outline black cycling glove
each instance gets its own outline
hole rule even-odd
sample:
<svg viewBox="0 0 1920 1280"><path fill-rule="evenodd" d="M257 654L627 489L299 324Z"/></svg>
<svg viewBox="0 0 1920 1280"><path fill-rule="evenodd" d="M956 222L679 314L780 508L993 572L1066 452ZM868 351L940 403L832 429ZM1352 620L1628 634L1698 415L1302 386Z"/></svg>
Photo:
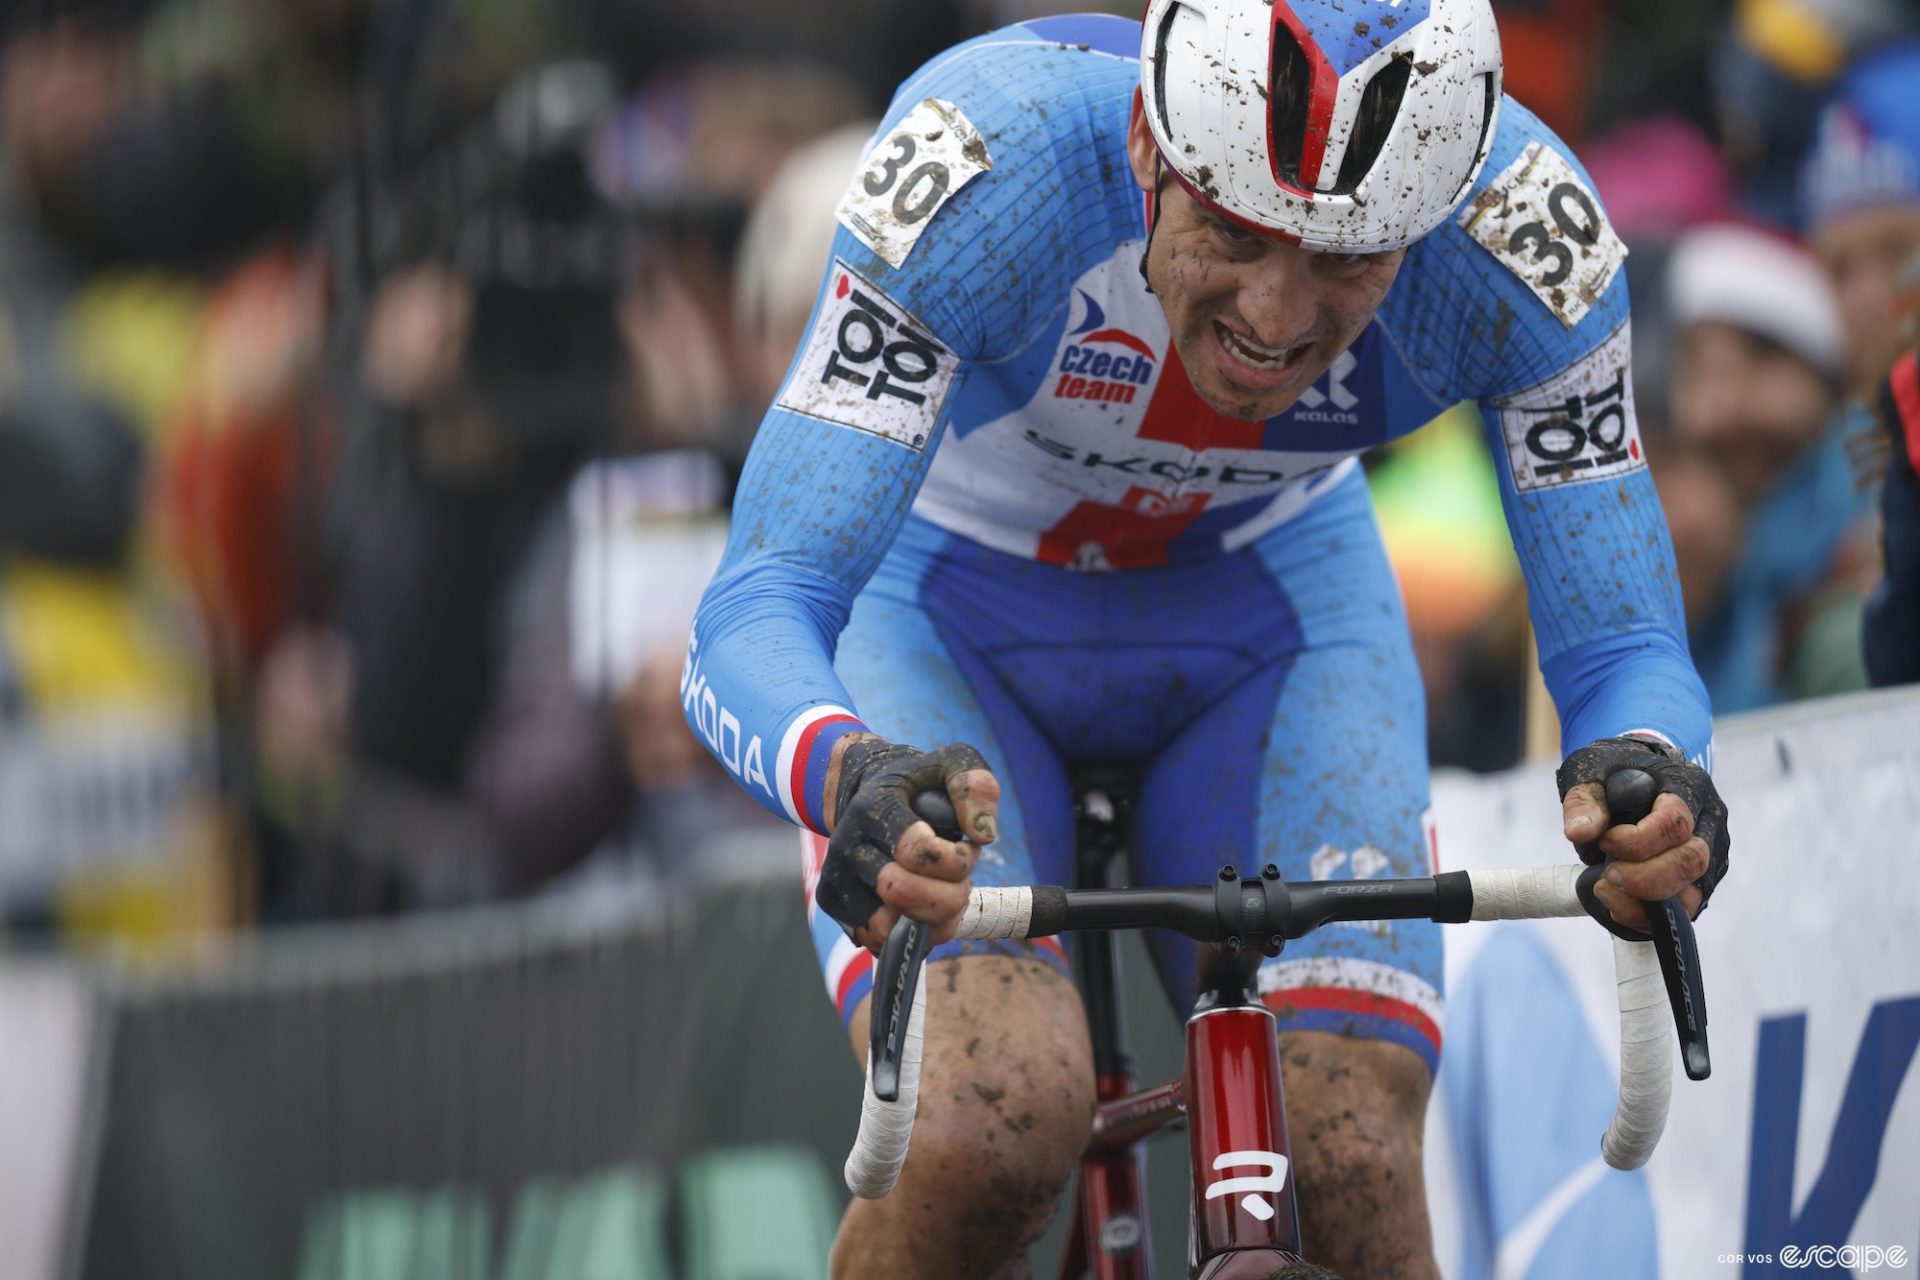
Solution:
<svg viewBox="0 0 1920 1280"><path fill-rule="evenodd" d="M815 894L816 904L853 936L883 904L875 887L880 870L892 861L898 840L920 818L910 806L914 796L929 790L946 796L948 778L988 765L978 751L964 744L950 744L930 752L873 738L852 741L841 755L835 822ZM961 839L959 832L940 831L942 838Z"/></svg>
<svg viewBox="0 0 1920 1280"><path fill-rule="evenodd" d="M1709 868L1694 882L1702 891L1700 911L1704 911L1716 885L1728 871L1730 842L1726 807L1707 771L1688 761L1678 749L1650 738L1622 737L1601 739L1568 755L1557 772L1556 779L1562 801L1573 787L1588 782L1605 783L1616 771L1638 769L1654 777L1658 792L1675 794L1687 805L1694 819L1693 834L1703 839L1709 851ZM1595 841L1576 846L1579 855L1590 866L1605 860Z"/></svg>

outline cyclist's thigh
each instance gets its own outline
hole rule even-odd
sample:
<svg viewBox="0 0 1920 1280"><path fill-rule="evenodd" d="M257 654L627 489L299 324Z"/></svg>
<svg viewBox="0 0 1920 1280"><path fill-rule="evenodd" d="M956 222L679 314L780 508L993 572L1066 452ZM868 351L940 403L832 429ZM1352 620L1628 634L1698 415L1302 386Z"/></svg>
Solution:
<svg viewBox="0 0 1920 1280"><path fill-rule="evenodd" d="M1266 668L1208 707L1150 766L1143 781L1136 828L1138 875L1144 883L1204 883L1229 861L1248 871L1272 861L1289 880L1419 875L1431 872L1424 697L1395 582L1385 558L1361 477L1356 472L1309 511L1249 549L1266 564L1275 597L1237 602L1235 625L1291 630L1291 640ZM1427 921L1327 926L1262 966L1259 987L1284 1030L1319 1030L1394 1041L1414 1050L1433 1068L1438 1054L1441 976L1440 928ZM1155 938L1156 958L1175 1004L1190 1002L1194 983L1192 946L1170 935Z"/></svg>
<svg viewBox="0 0 1920 1280"><path fill-rule="evenodd" d="M1074 822L1065 771L1056 754L998 682L969 652L957 627L943 627L919 601L919 581L939 565L921 544L938 542L913 523L856 603L836 655L836 669L865 725L890 740L929 747L955 741L969 742L983 753L1002 787L998 840L984 850L972 876L976 886L1063 883L1071 857ZM829 990L845 1023L872 985L870 954L854 945L832 919L814 910L809 887L810 926ZM1066 972L1065 954L1055 938L1033 943L951 943L932 949L930 959L967 954L999 953L1040 958ZM825 840L809 833L805 837L810 887L824 853Z"/></svg>

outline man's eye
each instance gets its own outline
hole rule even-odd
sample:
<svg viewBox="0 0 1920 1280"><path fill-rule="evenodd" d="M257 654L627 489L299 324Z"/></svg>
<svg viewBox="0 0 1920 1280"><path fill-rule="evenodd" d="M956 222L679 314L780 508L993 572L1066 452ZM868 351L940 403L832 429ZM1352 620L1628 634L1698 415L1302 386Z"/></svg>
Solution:
<svg viewBox="0 0 1920 1280"><path fill-rule="evenodd" d="M1216 221L1214 225L1217 232L1226 240L1233 243L1246 243L1255 239L1253 233L1233 224L1223 221Z"/></svg>
<svg viewBox="0 0 1920 1280"><path fill-rule="evenodd" d="M1317 256L1322 269L1331 275L1343 278L1353 278L1365 273L1369 267L1374 255L1362 253L1325 252Z"/></svg>

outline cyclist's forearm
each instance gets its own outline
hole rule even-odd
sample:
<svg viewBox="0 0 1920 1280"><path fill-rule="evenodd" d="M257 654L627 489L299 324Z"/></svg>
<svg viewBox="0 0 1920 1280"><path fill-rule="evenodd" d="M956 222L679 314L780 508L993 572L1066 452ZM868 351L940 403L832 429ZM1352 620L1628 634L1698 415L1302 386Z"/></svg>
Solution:
<svg viewBox="0 0 1920 1280"><path fill-rule="evenodd" d="M1628 400L1613 428L1634 448L1605 465L1559 470L1526 466L1517 471L1508 439L1514 429L1499 405L1487 406L1490 442L1499 461L1503 507L1526 580L1544 677L1559 713L1567 748L1637 730L1654 730L1702 760L1711 740L1710 704L1688 652L1678 573L1664 515L1638 447ZM1586 383L1627 377L1624 363L1610 363L1602 350L1590 357ZM1552 409L1535 405L1521 413L1531 439L1543 422L1552 430L1568 431Z"/></svg>
<svg viewBox="0 0 1920 1280"><path fill-rule="evenodd" d="M699 608L682 678L682 708L700 740L764 808L801 825L822 831L827 760L838 738L864 727L833 666L833 653L854 601L897 533L925 470L926 456L873 437L774 409L760 431L738 494L727 556Z"/></svg>
<svg viewBox="0 0 1920 1280"><path fill-rule="evenodd" d="M824 831L823 802L832 793L826 773L836 745L847 733L864 731L832 666L832 645L845 618L845 604L816 599L824 587L801 576L764 566L750 573L723 575L710 589L696 618L681 681L682 708L697 737L751 796L773 814L818 831Z"/></svg>
<svg viewBox="0 0 1920 1280"><path fill-rule="evenodd" d="M1543 660L1541 670L1561 716L1563 746L1569 750L1600 739L1649 730L1668 739L1694 761L1707 763L1713 733L1707 696L1682 640L1672 630L1657 628L1597 638Z"/></svg>

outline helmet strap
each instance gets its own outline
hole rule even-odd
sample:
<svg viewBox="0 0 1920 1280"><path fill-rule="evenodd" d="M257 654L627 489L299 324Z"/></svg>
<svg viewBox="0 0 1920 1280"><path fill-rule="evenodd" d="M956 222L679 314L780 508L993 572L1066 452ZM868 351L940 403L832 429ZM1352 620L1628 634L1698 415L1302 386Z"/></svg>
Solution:
<svg viewBox="0 0 1920 1280"><path fill-rule="evenodd" d="M1149 207L1148 234L1139 263L1139 273L1149 295L1156 293L1147 272L1147 261L1161 214L1161 191L1164 181L1162 159L1156 148L1154 178L1154 187L1148 198Z"/></svg>

